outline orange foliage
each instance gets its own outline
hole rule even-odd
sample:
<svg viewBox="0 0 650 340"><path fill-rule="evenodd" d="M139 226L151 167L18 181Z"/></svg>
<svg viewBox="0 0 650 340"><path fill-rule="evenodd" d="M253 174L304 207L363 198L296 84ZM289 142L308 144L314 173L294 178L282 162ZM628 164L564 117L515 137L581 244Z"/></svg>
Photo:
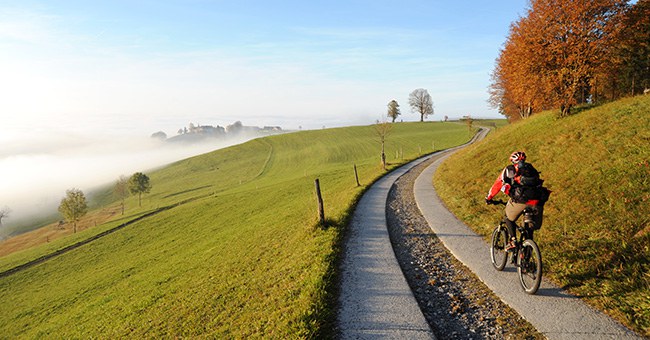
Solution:
<svg viewBox="0 0 650 340"><path fill-rule="evenodd" d="M622 96L639 94L650 87L650 0L639 0L635 5L630 7L623 17L620 25L617 25L614 41L616 42L611 51L610 57L607 64L599 78L599 90L606 99L613 100Z"/></svg>
<svg viewBox="0 0 650 340"><path fill-rule="evenodd" d="M527 15L511 25L510 33L498 58L492 76L492 83L490 87L490 102L511 120L527 118L533 113L552 108L560 108L562 115L568 115L572 107L578 104L592 102L598 97L598 83L605 85L607 81L603 79L614 69L610 62L616 52L617 39L621 36L616 34L623 15L628 7L626 0L531 0Z"/></svg>

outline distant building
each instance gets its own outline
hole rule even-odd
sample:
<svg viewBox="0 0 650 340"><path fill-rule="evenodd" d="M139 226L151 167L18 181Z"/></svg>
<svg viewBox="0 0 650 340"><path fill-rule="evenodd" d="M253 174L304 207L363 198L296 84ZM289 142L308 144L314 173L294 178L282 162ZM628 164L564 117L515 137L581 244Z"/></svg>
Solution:
<svg viewBox="0 0 650 340"><path fill-rule="evenodd" d="M178 130L178 135L167 140L171 142L183 142L188 143L196 142L211 138L226 138L242 134L251 135L265 135L282 133L284 132L280 126L265 126L262 128L255 126L244 126L241 121L237 121L225 127L219 126L204 125L191 123L187 126Z"/></svg>
<svg viewBox="0 0 650 340"><path fill-rule="evenodd" d="M277 132L282 131L282 128L278 126L264 126L262 129L262 131L267 132Z"/></svg>
<svg viewBox="0 0 650 340"><path fill-rule="evenodd" d="M179 134L188 134L211 135L222 135L226 133L226 129L220 126L203 125L197 124L199 125L195 125L191 122L187 128L183 128L179 130Z"/></svg>

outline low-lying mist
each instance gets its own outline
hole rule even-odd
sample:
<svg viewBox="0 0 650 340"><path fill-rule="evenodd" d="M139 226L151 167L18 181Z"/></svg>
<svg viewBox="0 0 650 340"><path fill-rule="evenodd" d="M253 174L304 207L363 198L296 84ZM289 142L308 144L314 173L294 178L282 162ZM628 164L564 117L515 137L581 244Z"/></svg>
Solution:
<svg viewBox="0 0 650 340"><path fill-rule="evenodd" d="M69 136L40 136L31 138L19 137L9 141L3 141L4 146L0 150L0 209L9 209L9 215L1 220L0 239L4 236L19 233L18 228L23 229L34 221L55 215L66 190L73 188L82 189L88 198L88 190L114 182L122 175L129 176L138 171L143 172L179 160L250 140L255 136L241 136L224 139L209 138L202 142L189 144L167 142L146 137Z"/></svg>

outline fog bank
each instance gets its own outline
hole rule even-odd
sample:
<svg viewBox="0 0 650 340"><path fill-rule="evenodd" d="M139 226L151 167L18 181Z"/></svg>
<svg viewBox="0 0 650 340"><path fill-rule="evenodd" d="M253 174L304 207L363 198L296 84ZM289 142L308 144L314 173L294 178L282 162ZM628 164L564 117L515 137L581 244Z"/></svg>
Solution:
<svg viewBox="0 0 650 340"><path fill-rule="evenodd" d="M25 220L55 213L66 190L73 188L82 189L87 195L89 189L116 181L122 175L128 176L138 171L143 172L179 160L243 142L254 137L242 136L225 140L211 139L195 144L169 143L147 137L68 135L48 135L40 134L36 136L14 136L2 138L0 152L0 209L7 206L10 210L9 216L2 220L4 230L0 230L0 234L12 232L11 228Z"/></svg>

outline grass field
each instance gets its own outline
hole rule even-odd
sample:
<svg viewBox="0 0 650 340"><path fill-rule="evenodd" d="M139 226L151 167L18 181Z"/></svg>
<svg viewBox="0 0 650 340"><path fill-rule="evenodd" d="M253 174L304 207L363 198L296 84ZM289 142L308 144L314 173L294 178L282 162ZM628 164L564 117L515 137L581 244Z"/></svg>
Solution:
<svg viewBox="0 0 650 340"><path fill-rule="evenodd" d="M373 126L301 132L259 139L178 162L148 174L154 187L139 209L135 197L128 198L125 216L114 214L107 222L0 258L0 270L6 270L148 214L145 218L71 251L19 272L0 278L0 335L9 338L149 338L172 337L243 338L301 338L327 335L333 320L333 287L339 242L351 208L365 188L384 173L379 164L379 141ZM470 139L466 126L452 123L401 123L394 125L387 140L387 156L390 168L425 153L463 143ZM317 226L314 181L320 179L329 227ZM115 211L117 205L107 193L99 195L105 209ZM362 186L356 187L353 168L356 163Z"/></svg>
<svg viewBox="0 0 650 340"><path fill-rule="evenodd" d="M508 163L508 156L515 150L525 150L529 160L540 171L545 183L553 192L544 212L545 218L542 229L535 234L543 255L545 276L578 295L588 302L646 336L650 334L650 96L640 96L589 109L564 119L557 119L554 112L538 114L524 121L499 129L483 141L458 152L442 165L434 177L434 184L447 205L455 214L478 232L487 237L502 214L502 209L484 205L484 197L499 173Z"/></svg>

